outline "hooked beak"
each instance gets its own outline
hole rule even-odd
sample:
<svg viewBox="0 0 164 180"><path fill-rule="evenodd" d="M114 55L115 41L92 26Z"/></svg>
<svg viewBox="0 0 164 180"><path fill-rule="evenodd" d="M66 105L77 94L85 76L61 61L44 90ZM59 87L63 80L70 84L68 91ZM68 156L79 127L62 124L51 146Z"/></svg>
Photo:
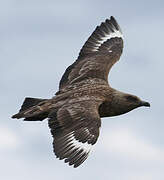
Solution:
<svg viewBox="0 0 164 180"><path fill-rule="evenodd" d="M141 106L150 107L150 103L149 102L141 101Z"/></svg>

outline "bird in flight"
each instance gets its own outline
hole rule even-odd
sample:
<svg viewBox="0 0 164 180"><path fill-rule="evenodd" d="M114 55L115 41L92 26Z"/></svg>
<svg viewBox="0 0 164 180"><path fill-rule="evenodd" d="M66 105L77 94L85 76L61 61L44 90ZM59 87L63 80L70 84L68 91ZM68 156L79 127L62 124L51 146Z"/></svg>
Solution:
<svg viewBox="0 0 164 180"><path fill-rule="evenodd" d="M59 89L55 96L50 99L41 99L26 97L19 112L11 117L14 118L24 118L24 121L41 121L47 118L49 127L53 138L53 149L56 156L60 160L64 159L66 163L75 167L80 166L87 158L91 148L97 141L101 125L101 118L120 115L142 106L150 107L150 103L143 101L137 96L122 92L112 88L108 82L108 75L111 68L119 59L123 50L123 37L121 29L114 17L111 16L110 19L107 19L98 26L85 43L82 48L76 61L67 68L60 81L59 85Z"/></svg>

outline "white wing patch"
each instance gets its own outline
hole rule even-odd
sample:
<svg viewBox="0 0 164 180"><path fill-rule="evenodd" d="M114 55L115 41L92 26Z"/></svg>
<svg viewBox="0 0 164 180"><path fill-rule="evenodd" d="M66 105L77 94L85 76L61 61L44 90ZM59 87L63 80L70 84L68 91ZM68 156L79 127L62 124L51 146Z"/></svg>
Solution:
<svg viewBox="0 0 164 180"><path fill-rule="evenodd" d="M115 31L109 34L105 33L105 36L100 38L103 40L97 40L96 48L95 46L93 50L94 51L98 51L99 48L103 43L112 38L119 37L117 38L122 38L123 40L123 36L122 32L115 29L112 29ZM111 52L113 51L108 51Z"/></svg>
<svg viewBox="0 0 164 180"><path fill-rule="evenodd" d="M72 140L70 141L70 145L71 143L73 147L72 150L74 149L78 149L78 151L83 150L83 153L87 153L87 155L90 151L92 146L91 144L88 144L88 142L83 143L78 141L79 140L76 140L73 133L72 133L68 136L68 140Z"/></svg>
<svg viewBox="0 0 164 180"><path fill-rule="evenodd" d="M91 138L94 138L95 136L89 132L90 131L86 128L84 128L84 130L86 133L86 134L90 135Z"/></svg>

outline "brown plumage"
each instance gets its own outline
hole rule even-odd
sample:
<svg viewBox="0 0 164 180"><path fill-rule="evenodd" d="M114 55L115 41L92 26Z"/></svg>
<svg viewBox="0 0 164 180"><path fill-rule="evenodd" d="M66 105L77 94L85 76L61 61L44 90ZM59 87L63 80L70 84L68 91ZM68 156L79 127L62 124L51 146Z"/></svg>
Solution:
<svg viewBox="0 0 164 180"><path fill-rule="evenodd" d="M95 144L98 138L101 124L101 119L99 118L121 115L141 106L151 106L148 102L141 101L138 97L118 91L110 87L108 80L108 74L111 68L119 59L122 53L123 47L123 38L121 30L115 19L112 16L109 21L108 19L99 26L96 29L85 43L80 52L77 60L70 66L66 70L59 84L59 90L56 94L56 96L51 99L46 99L26 98L18 114L13 115L12 118L24 118L25 121L39 121L48 118L48 122L53 138L53 144L54 152L59 159L63 159L71 165L77 167L85 161L88 156L91 146Z"/></svg>

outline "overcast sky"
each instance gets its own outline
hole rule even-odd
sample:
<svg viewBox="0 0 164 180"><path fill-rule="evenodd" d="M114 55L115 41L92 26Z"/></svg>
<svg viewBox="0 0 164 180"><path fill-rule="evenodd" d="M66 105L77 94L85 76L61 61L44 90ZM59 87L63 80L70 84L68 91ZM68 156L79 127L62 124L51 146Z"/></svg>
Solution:
<svg viewBox="0 0 164 180"><path fill-rule="evenodd" d="M164 60L163 56L164 48L164 1L156 0L140 0L136 1L124 0L100 0L79 0L60 1L52 0L2 0L0 3L0 110L1 114L0 123L0 179L7 180L27 180L32 179L47 180L71 180L75 179L82 180L86 179L137 180L164 180L164 118L163 113L164 109L164 74L163 70L164 66ZM120 61L115 65L110 73L109 79L111 86L119 90L134 94L151 103L151 108L139 108L127 114L116 117L102 119L102 125L100 137L89 157L79 168L75 169L56 159L52 151L52 139L47 125L47 121L41 122L26 122L10 119L11 115L17 112L25 97L30 97L51 98L58 89L58 84L61 77L67 66L74 62L78 55L79 51L95 27L112 15L115 17L120 25L124 34L125 39L124 46L124 51Z"/></svg>

